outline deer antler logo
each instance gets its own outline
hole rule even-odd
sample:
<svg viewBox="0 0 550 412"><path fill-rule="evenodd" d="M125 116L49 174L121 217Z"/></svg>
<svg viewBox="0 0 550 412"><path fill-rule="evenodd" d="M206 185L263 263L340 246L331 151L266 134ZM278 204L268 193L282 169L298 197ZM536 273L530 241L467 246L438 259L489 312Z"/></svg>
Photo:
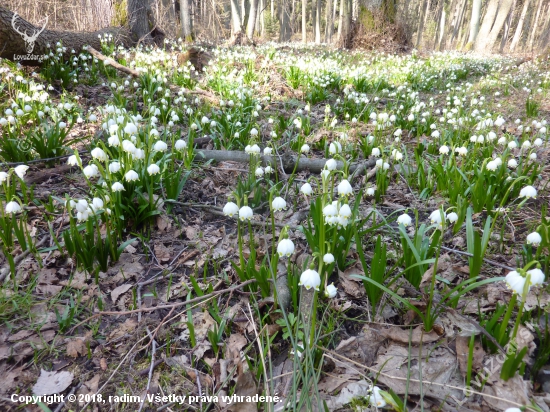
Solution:
<svg viewBox="0 0 550 412"><path fill-rule="evenodd" d="M18 15L17 13L14 13L11 23L12 23L12 26L17 33L20 34L25 42L25 46L28 54L30 54L34 51L35 42L38 37L44 30L48 22L48 17L46 17L46 21L43 27L38 31L29 36L26 30L23 32L19 30L16 26L16 19Z"/></svg>

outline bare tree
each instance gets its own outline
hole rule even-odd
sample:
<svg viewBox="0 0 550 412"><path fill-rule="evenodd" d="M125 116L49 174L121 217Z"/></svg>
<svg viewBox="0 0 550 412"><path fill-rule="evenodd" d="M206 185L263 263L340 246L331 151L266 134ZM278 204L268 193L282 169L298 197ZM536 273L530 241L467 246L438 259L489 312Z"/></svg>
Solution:
<svg viewBox="0 0 550 412"><path fill-rule="evenodd" d="M307 0L302 0L302 41L304 44L307 43Z"/></svg>
<svg viewBox="0 0 550 412"><path fill-rule="evenodd" d="M281 42L285 42L290 40L292 36L291 25L291 13L290 9L291 7L290 0L280 0L280 11L279 22L280 20L279 41Z"/></svg>
<svg viewBox="0 0 550 412"><path fill-rule="evenodd" d="M233 35L236 35L242 31L242 21L239 6L238 0L230 0L231 12L231 19L232 29Z"/></svg>
<svg viewBox="0 0 550 412"><path fill-rule="evenodd" d="M191 19L190 0L180 0L180 18L182 26L182 38L187 42L192 42L192 37Z"/></svg>
<svg viewBox="0 0 550 412"><path fill-rule="evenodd" d="M470 22L470 29L467 47L471 47L474 44L480 29L481 15L482 4L482 0L473 0L472 11Z"/></svg>
<svg viewBox="0 0 550 412"><path fill-rule="evenodd" d="M326 9L326 16L325 37L325 42L329 44L332 40L333 33L334 29L333 18L332 4L332 0L327 0Z"/></svg>
<svg viewBox="0 0 550 412"><path fill-rule="evenodd" d="M514 51L515 48L518 44L521 38L522 34L524 23L531 0L524 0L524 2L522 12L518 21L516 28L510 47L510 51Z"/></svg>
<svg viewBox="0 0 550 412"><path fill-rule="evenodd" d="M315 2L316 8L315 19L314 23L315 27L315 43L320 45L321 41L321 0L316 0Z"/></svg>
<svg viewBox="0 0 550 412"><path fill-rule="evenodd" d="M530 28L530 35L528 41L528 47L532 52L537 29L537 28L541 12L541 11L543 0L539 0L537 10L535 14L535 16L533 20L532 19L533 23Z"/></svg>
<svg viewBox="0 0 550 412"><path fill-rule="evenodd" d="M250 6L247 27L247 35L249 39L253 39L255 28L258 9L258 0L250 0Z"/></svg>
<svg viewBox="0 0 550 412"><path fill-rule="evenodd" d="M502 0L499 5L499 0L490 0L490 1L477 38L474 45L475 52L490 52L503 26L513 4L513 0Z"/></svg>

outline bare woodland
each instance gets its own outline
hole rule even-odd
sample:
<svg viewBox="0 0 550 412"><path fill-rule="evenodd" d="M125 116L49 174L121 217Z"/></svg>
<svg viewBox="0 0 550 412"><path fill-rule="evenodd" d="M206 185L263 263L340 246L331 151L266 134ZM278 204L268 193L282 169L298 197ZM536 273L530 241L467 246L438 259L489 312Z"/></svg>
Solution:
<svg viewBox="0 0 550 412"><path fill-rule="evenodd" d="M411 47L423 50L460 50L464 51L529 53L546 50L550 39L550 2L545 0L310 0L112 0L26 1L7 0L2 5L37 26L48 16L48 29L75 32L92 32L114 26L131 26L134 42L150 40L156 29L168 37L217 43L231 39L235 42L265 40L331 43L344 48ZM11 25L5 19L0 22L1 35L6 37Z"/></svg>

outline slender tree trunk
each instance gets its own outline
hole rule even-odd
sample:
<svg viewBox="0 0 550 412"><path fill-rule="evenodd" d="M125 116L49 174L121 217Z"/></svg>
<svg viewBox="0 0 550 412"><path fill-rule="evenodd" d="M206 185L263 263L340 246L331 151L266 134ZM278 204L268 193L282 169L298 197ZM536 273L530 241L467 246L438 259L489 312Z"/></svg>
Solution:
<svg viewBox="0 0 550 412"><path fill-rule="evenodd" d="M458 19L455 26L454 27L453 34L451 40L451 44L452 44L454 40L458 38L461 29L463 25L464 17L466 13L468 2L467 0L463 0L463 2Z"/></svg>
<svg viewBox="0 0 550 412"><path fill-rule="evenodd" d="M468 45L472 46L475 42L480 29L481 15L482 4L482 0L473 0L472 11L470 23L470 31L468 41Z"/></svg>
<svg viewBox="0 0 550 412"><path fill-rule="evenodd" d="M307 43L307 0L302 0L302 41L304 44Z"/></svg>
<svg viewBox="0 0 550 412"><path fill-rule="evenodd" d="M280 13L279 20L280 24L279 37L279 42L286 42L290 40L292 36L291 26L290 21L291 15L289 10L290 6L289 4L289 0L280 0Z"/></svg>
<svg viewBox="0 0 550 412"><path fill-rule="evenodd" d="M524 22L528 11L531 0L524 0L524 4L523 7L522 12L518 21L514 35L510 47L510 52L514 51L515 48L521 39Z"/></svg>
<svg viewBox="0 0 550 412"><path fill-rule="evenodd" d="M231 19L233 35L237 35L236 34L241 32L242 28L242 22L240 13L238 0L230 0L231 12Z"/></svg>
<svg viewBox="0 0 550 412"><path fill-rule="evenodd" d="M492 31L496 28L500 31L506 17L507 17L512 0L503 0L499 8L499 0L490 0L477 37L474 46L475 51L480 52L490 52L495 40L489 37ZM499 20L499 24L497 26L497 20ZM504 17L501 16L505 13Z"/></svg>
<svg viewBox="0 0 550 412"><path fill-rule="evenodd" d="M320 45L321 41L321 0L316 0L315 26L315 43Z"/></svg>
<svg viewBox="0 0 550 412"><path fill-rule="evenodd" d="M499 49L499 53L503 53L504 48L508 40L508 37L510 28L513 18L516 2L518 0L514 0L511 9L507 18L505 22L504 28L504 32L502 36L500 45Z"/></svg>
<svg viewBox="0 0 550 412"><path fill-rule="evenodd" d="M148 21L147 11L149 7L149 3L148 0L128 0L127 4L128 10L128 18L130 30L134 36L143 41L147 43L151 41L150 31Z"/></svg>
<svg viewBox="0 0 550 412"><path fill-rule="evenodd" d="M540 16L543 0L539 0L539 1L536 14L532 25L530 28L530 34L528 42L528 47L532 52L538 24L538 23Z"/></svg>
<svg viewBox="0 0 550 412"><path fill-rule="evenodd" d="M256 23L257 14L258 10L258 0L250 0L250 10L248 18L247 29L247 35L249 39L253 39Z"/></svg>
<svg viewBox="0 0 550 412"><path fill-rule="evenodd" d="M417 35L416 43L415 48L419 49L421 43L423 31L424 29L425 17L429 9L429 0L427 2L423 2L422 0L420 1L421 9L419 21L419 25Z"/></svg>
<svg viewBox="0 0 550 412"><path fill-rule="evenodd" d="M441 12L441 17L439 27L439 37L438 42L437 49L442 50L442 48L444 48L446 32L446 11L444 7L444 5Z"/></svg>
<svg viewBox="0 0 550 412"><path fill-rule="evenodd" d="M325 37L325 41L328 45L332 40L333 30L332 7L332 0L327 0L326 5L326 18Z"/></svg>
<svg viewBox="0 0 550 412"><path fill-rule="evenodd" d="M340 0L339 12L338 27L337 35L338 37L338 42L342 43L342 34L344 22L344 14L345 0Z"/></svg>
<svg viewBox="0 0 550 412"><path fill-rule="evenodd" d="M539 40L539 47L542 51L549 47L548 46L549 41L550 37L550 3L547 8L546 16L547 17L543 20L546 21L545 25L543 26L541 30L541 34Z"/></svg>
<svg viewBox="0 0 550 412"><path fill-rule="evenodd" d="M192 40L191 22L190 9L190 0L180 0L180 13L181 17L180 18L182 25L182 38L187 42L191 42Z"/></svg>

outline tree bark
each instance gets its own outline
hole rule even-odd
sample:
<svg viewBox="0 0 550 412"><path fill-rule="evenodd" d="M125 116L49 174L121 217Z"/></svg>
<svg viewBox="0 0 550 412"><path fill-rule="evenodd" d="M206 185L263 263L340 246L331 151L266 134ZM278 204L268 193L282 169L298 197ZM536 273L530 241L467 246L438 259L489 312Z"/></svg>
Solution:
<svg viewBox="0 0 550 412"><path fill-rule="evenodd" d="M482 24L479 35L475 43L475 51L480 52L490 52L508 16L514 0L502 0L500 7L498 4L498 0L492 0L488 7L487 12Z"/></svg>
<svg viewBox="0 0 550 412"><path fill-rule="evenodd" d="M289 0L281 0L279 22L280 20L279 41L282 42L286 42L290 40L292 36L291 26L290 22L291 14L289 10Z"/></svg>
<svg viewBox="0 0 550 412"><path fill-rule="evenodd" d="M315 43L320 45L321 41L321 0L316 0L316 5L315 22Z"/></svg>
<svg viewBox="0 0 550 412"><path fill-rule="evenodd" d="M468 41L468 45L472 45L474 44L480 29L481 14L482 4L482 0L473 0L472 11L470 23L470 31Z"/></svg>
<svg viewBox="0 0 550 412"><path fill-rule="evenodd" d="M532 52L533 50L534 40L536 36L536 33L541 10L542 6L543 0L539 0L539 1L536 14L533 23L530 28L530 34L528 42L528 47Z"/></svg>
<svg viewBox="0 0 550 412"><path fill-rule="evenodd" d="M307 43L307 0L302 0L302 41L304 44Z"/></svg>
<svg viewBox="0 0 550 412"><path fill-rule="evenodd" d="M258 9L258 0L250 0L250 10L248 19L247 30L247 37L251 40L253 39L254 35L255 28Z"/></svg>
<svg viewBox="0 0 550 412"><path fill-rule="evenodd" d="M239 7L238 0L230 0L231 12L231 18L233 34L235 36L236 34L241 32L242 28L242 22Z"/></svg>
<svg viewBox="0 0 550 412"><path fill-rule="evenodd" d="M180 0L180 13L181 17L180 18L182 25L182 38L187 42L191 42L192 40L191 20L190 7L190 0Z"/></svg>
<svg viewBox="0 0 550 412"><path fill-rule="evenodd" d="M149 27L148 13L149 7L149 0L128 0L128 20L131 33L140 41L151 44L152 40L151 34L152 28Z"/></svg>
<svg viewBox="0 0 550 412"><path fill-rule="evenodd" d="M516 0L514 0L511 9L507 18L505 22L504 31L503 35L502 36L500 45L499 49L499 53L503 53L506 43L507 43L509 34L510 28L513 18L516 2Z"/></svg>
<svg viewBox="0 0 550 412"><path fill-rule="evenodd" d="M38 36L33 43L33 48L31 53L28 53L28 49L22 35L16 31L12 25L12 20L15 14L7 9L0 6L0 57L5 58L12 61L16 60L25 65L29 65L38 66L43 64L42 56L48 54L51 50L48 45L54 48L57 42L61 42L66 49L64 53L65 57L71 56L73 49L76 54L81 52L84 46L88 45L97 49L101 49L101 43L98 37L108 34L112 34L115 44L129 47L135 43L138 39L133 38L129 31L123 28L116 28L112 27L93 32L68 32L56 31L44 29ZM36 27L19 16L14 19L18 32L30 34L39 32L42 27ZM19 57L29 55L30 54L37 57L34 59L26 59Z"/></svg>
<svg viewBox="0 0 550 412"><path fill-rule="evenodd" d="M333 32L332 7L332 0L327 0L326 5L326 18L325 37L325 41L327 44L331 43L332 39Z"/></svg>
<svg viewBox="0 0 550 412"><path fill-rule="evenodd" d="M510 52L514 51L515 48L519 42L521 38L524 23L529 6L531 0L525 0L524 2L523 9L517 24L515 33L510 46Z"/></svg>
<svg viewBox="0 0 550 412"><path fill-rule="evenodd" d="M418 49L420 46L421 41L424 28L425 18L426 15L429 10L429 7L430 1L425 2L421 0L421 7L422 7L420 15L419 24L417 35L416 43L415 47Z"/></svg>

